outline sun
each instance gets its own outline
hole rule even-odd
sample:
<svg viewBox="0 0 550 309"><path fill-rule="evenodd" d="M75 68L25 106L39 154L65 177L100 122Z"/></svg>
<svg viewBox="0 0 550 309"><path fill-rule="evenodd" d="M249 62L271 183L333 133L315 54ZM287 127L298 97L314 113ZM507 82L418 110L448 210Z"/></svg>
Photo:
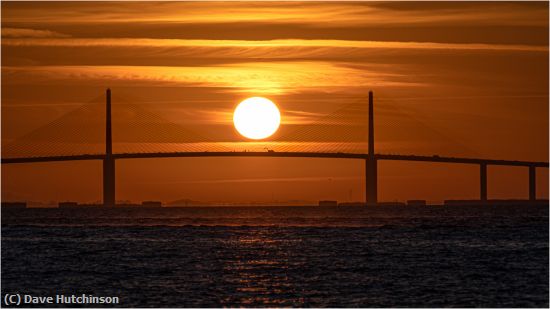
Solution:
<svg viewBox="0 0 550 309"><path fill-rule="evenodd" d="M258 140L266 138L275 133L279 127L281 118L279 110L275 104L268 99L261 97L252 97L242 101L234 111L233 118L234 125L237 131L246 138Z"/></svg>

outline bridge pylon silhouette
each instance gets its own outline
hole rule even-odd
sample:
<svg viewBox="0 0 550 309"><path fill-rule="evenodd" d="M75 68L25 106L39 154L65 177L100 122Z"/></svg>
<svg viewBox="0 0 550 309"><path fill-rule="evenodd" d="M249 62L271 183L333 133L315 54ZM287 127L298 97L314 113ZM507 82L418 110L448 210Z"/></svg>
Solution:
<svg viewBox="0 0 550 309"><path fill-rule="evenodd" d="M368 157L365 162L366 172L366 205L375 205L378 203L377 194L378 187L377 183L378 181L377 172L377 160L375 156L375 151L374 147L375 143L374 130L374 111L373 92L369 90L369 97L368 120Z"/></svg>
<svg viewBox="0 0 550 309"><path fill-rule="evenodd" d="M115 162L112 151L112 132L111 99L111 90L107 88L106 93L106 146L105 157L103 160L103 196L104 206L110 207L114 207L116 205L115 186Z"/></svg>

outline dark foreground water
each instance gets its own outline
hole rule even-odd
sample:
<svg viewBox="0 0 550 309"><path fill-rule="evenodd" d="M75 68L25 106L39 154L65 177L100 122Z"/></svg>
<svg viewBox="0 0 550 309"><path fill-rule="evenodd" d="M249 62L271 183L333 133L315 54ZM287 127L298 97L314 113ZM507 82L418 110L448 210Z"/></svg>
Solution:
<svg viewBox="0 0 550 309"><path fill-rule="evenodd" d="M121 306L191 306L195 307L244 306L292 306L367 307L371 306L545 307L549 305L548 208L539 206L489 207L394 207L362 208L275 207L144 209L46 209L2 210L2 294L15 293L43 296L92 294L96 296L119 296Z"/></svg>

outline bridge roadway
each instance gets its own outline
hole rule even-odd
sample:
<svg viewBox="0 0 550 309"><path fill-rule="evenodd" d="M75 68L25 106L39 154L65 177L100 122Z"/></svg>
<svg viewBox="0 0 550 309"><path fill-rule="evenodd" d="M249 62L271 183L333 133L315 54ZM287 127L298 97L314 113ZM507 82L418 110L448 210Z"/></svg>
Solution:
<svg viewBox="0 0 550 309"><path fill-rule="evenodd" d="M305 158L330 158L353 159L368 159L368 154L349 153L297 152L277 152L273 151L251 152L173 152L151 153L120 153L111 155L115 159L133 159L156 158L195 157L282 157ZM375 154L375 160L405 161L429 162L438 163L455 163L468 164L491 165L517 166L538 167L549 167L549 162L540 162L486 159L472 158L458 158L454 157L409 155L387 154ZM6 158L1 159L1 164L31 163L88 160L101 160L105 159L105 155L99 154L85 154L83 155L36 157Z"/></svg>

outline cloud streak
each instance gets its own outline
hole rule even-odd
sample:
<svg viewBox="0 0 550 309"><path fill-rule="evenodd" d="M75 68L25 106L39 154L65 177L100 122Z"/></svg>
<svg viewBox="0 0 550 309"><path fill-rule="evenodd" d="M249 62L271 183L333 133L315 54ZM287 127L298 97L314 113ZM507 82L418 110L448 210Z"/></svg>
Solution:
<svg viewBox="0 0 550 309"><path fill-rule="evenodd" d="M436 24L461 24L466 23L485 24L541 25L547 20L544 4L534 5L526 5L519 3L483 3L479 5L447 3L437 3L412 6L408 5L394 6L382 3L356 2L337 3L333 2L257 2L163 2L159 3L141 2L129 4L122 2L87 3L44 3L40 4L12 3L5 3L2 9L8 12L3 18L6 22L31 22L54 23L65 22L78 24L84 22L104 23L114 21L120 22L173 23L225 23L261 22L280 23L305 22L321 28L330 23L344 26L357 25Z"/></svg>
<svg viewBox="0 0 550 309"><path fill-rule="evenodd" d="M1 33L3 38L58 38L62 38L69 37L69 35L64 34L53 31L47 30L28 29L24 28L4 28L3 26Z"/></svg>
<svg viewBox="0 0 550 309"><path fill-rule="evenodd" d="M405 87L423 86L417 82L407 81L399 74L341 66L333 63L319 62L279 62L261 63L253 62L204 67L175 67L135 66L46 66L24 67L3 67L3 76L8 84L20 84L31 83L40 84L75 83L79 81L86 83L99 83L104 84L107 80L117 82L121 84L135 85L141 82L150 85L189 85L207 87L225 87L236 92L247 92L259 94L277 94L297 92L304 90L310 91L315 89L325 92L344 87L360 87L368 85L376 85L380 87L398 86Z"/></svg>
<svg viewBox="0 0 550 309"><path fill-rule="evenodd" d="M232 47L237 48L259 48L272 49L292 47L307 48L317 48L321 47L340 48L369 49L406 49L451 50L482 50L505 51L531 51L548 52L548 46L517 45L503 44L485 44L467 43L463 44L453 43L419 42L362 41L340 40L303 40L299 39L279 40L247 41L249 40L203 40L130 38L128 39L103 39L85 38L82 39L4 39L1 44L8 46L43 46L66 47L191 47L214 48Z"/></svg>

